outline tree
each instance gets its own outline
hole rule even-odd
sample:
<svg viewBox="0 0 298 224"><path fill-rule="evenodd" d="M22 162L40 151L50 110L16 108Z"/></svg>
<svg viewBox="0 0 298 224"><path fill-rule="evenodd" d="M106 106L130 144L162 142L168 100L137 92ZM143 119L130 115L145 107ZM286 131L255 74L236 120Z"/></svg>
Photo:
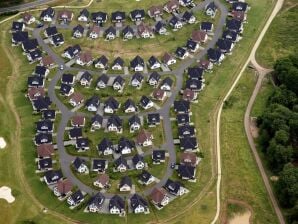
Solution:
<svg viewBox="0 0 298 224"><path fill-rule="evenodd" d="M288 132L284 130L279 130L275 132L275 136L274 137L277 143L279 144L286 145L289 139L289 132Z"/></svg>

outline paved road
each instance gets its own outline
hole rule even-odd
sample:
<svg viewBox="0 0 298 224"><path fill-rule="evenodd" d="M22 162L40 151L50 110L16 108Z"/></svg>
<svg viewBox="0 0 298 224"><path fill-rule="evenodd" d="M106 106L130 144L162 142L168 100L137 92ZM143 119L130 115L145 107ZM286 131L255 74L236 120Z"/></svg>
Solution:
<svg viewBox="0 0 298 224"><path fill-rule="evenodd" d="M249 129L249 115L254 101L261 84L264 75L269 71L259 66L255 59L255 54L262 40L272 21L282 7L284 0L278 0L272 12L258 38L252 50L250 55L245 63L242 68L236 79L226 95L221 103L217 116L217 125L216 129L217 141L217 160L218 168L217 191L217 211L215 216L212 222L212 224L216 223L219 217L220 211L220 197L221 175L221 167L220 144L220 124L221 114L224 102L227 100L241 77L244 71L250 62L256 67L256 69L260 71L260 75L251 99L250 100L248 107L245 114L245 123L244 121L245 128L248 138L248 140L255 158L267 191L275 211L281 224L284 224L285 222L280 209L276 201L275 197L273 193L267 177L256 149Z"/></svg>
<svg viewBox="0 0 298 224"><path fill-rule="evenodd" d="M181 62L181 66L177 69L167 74L172 74L176 76L176 86L172 93L171 97L166 102L162 108L157 111L164 118L163 121L166 142L161 147L169 152L169 165L163 178L154 187L159 187L163 186L168 178L172 176L174 170L170 168L170 164L176 162L176 154L173 139L173 134L169 114L170 108L183 86L183 78L184 70L191 65L197 60L203 58L209 48L214 47L222 32L228 12L225 6L221 4L218 0L215 1L221 12L221 17L216 29L212 40L208 44L204 50L203 50L193 58L189 58ZM64 135L65 129L69 120L73 114L58 98L55 93L55 87L63 72L71 71L73 70L77 70L77 68L67 68L63 71L58 71L54 78L51 81L48 89L48 93L53 103L57 105L62 114L62 118L57 131L57 143L59 156L61 164L61 168L65 176L69 179L82 190L90 194L94 193L95 190L81 182L75 177L70 168L70 165L74 158L74 156L69 155L66 151L64 145ZM46 27L34 30L33 35L38 41L43 50L53 57L57 65L64 65L64 60L58 55L46 44L44 42L40 35L40 34ZM199 4L192 10L202 10L211 0ZM150 194L153 188L150 188L143 193L146 195ZM111 197L111 194L106 194L107 198ZM82 71L87 71L87 69L79 69ZM66 25L62 27L69 29Z"/></svg>
<svg viewBox="0 0 298 224"><path fill-rule="evenodd" d="M26 3L14 6L2 8L0 8L0 13L15 11L21 11L31 9L41 5L47 4L53 2L57 0L37 0L37 1Z"/></svg>

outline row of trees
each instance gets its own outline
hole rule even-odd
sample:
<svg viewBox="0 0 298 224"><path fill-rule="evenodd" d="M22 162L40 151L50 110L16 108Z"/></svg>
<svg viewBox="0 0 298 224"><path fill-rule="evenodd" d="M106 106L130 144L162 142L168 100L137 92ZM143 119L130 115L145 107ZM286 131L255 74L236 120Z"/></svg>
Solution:
<svg viewBox="0 0 298 224"><path fill-rule="evenodd" d="M13 6L19 4L23 2L23 0L1 0L0 3L0 7L6 7Z"/></svg>
<svg viewBox="0 0 298 224"><path fill-rule="evenodd" d="M289 223L293 223L298 222L298 55L293 55L286 58L281 59L277 61L274 67L274 76L276 80L277 86L267 101L266 109L258 119L258 124L260 131L259 141L269 167L272 172L280 177L279 178L275 186L278 198L282 206L287 209L287 216Z"/></svg>

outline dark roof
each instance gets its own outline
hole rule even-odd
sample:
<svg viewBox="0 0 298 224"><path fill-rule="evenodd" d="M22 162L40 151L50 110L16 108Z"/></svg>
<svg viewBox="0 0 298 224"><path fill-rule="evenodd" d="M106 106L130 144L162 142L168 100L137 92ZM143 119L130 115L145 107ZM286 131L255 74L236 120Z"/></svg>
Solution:
<svg viewBox="0 0 298 224"><path fill-rule="evenodd" d="M29 39L25 40L22 44L23 48L26 52L31 51L35 49L39 46L38 43L37 39Z"/></svg>
<svg viewBox="0 0 298 224"><path fill-rule="evenodd" d="M105 30L105 35L112 35L116 36L116 31L115 27L111 26L109 28Z"/></svg>
<svg viewBox="0 0 298 224"><path fill-rule="evenodd" d="M108 149L113 149L113 145L111 141L109 139L105 138L103 138L97 147L99 151L103 152Z"/></svg>
<svg viewBox="0 0 298 224"><path fill-rule="evenodd" d="M52 143L52 134L50 133L39 133L35 135L35 141L37 145L43 144L46 143Z"/></svg>
<svg viewBox="0 0 298 224"><path fill-rule="evenodd" d="M143 162L144 164L144 157L138 154L137 154L133 156L132 161L134 165L138 164L139 162Z"/></svg>
<svg viewBox="0 0 298 224"><path fill-rule="evenodd" d="M163 21L158 21L155 25L155 31L158 32L163 28L165 27L165 23L161 22Z"/></svg>
<svg viewBox="0 0 298 224"><path fill-rule="evenodd" d="M125 185L127 185L131 187L132 187L132 181L130 177L129 176L125 176L121 178L119 185L120 188Z"/></svg>
<svg viewBox="0 0 298 224"><path fill-rule="evenodd" d="M37 65L35 68L35 69L34 73L39 76L44 77L46 73L46 72L48 69L44 66Z"/></svg>
<svg viewBox="0 0 298 224"><path fill-rule="evenodd" d="M52 170L45 172L45 176L44 176L48 183L56 182L57 181L63 177L62 171L60 170Z"/></svg>
<svg viewBox="0 0 298 224"><path fill-rule="evenodd" d="M101 124L102 124L103 118L101 115L97 114L96 114L91 118L91 122L92 124L96 122L97 122Z"/></svg>
<svg viewBox="0 0 298 224"><path fill-rule="evenodd" d="M148 207L148 202L143 198L139 195L138 194L134 194L130 199L130 203L133 210L140 206L142 207L146 207L144 208Z"/></svg>
<svg viewBox="0 0 298 224"><path fill-rule="evenodd" d="M93 169L98 169L102 171L106 168L107 160L101 159L95 159L94 158L93 163L92 169L95 170Z"/></svg>
<svg viewBox="0 0 298 224"><path fill-rule="evenodd" d="M69 134L71 138L78 138L82 137L82 128L73 128L69 130Z"/></svg>
<svg viewBox="0 0 298 224"><path fill-rule="evenodd" d="M180 139L180 145L182 149L183 147L183 150L193 150L197 148L197 141L196 137L185 137Z"/></svg>
<svg viewBox="0 0 298 224"><path fill-rule="evenodd" d="M62 83L60 87L60 93L63 95L68 95L72 88L73 87L67 84Z"/></svg>
<svg viewBox="0 0 298 224"><path fill-rule="evenodd" d="M213 24L210 22L202 22L200 26L200 29L206 31L206 32L212 30Z"/></svg>
<svg viewBox="0 0 298 224"><path fill-rule="evenodd" d="M231 20L227 20L226 25L227 29L232 30L238 32L239 32L242 24L242 22L238 20L234 19L229 19Z"/></svg>
<svg viewBox="0 0 298 224"><path fill-rule="evenodd" d="M152 153L152 157L153 161L156 161L165 160L165 150L153 150Z"/></svg>
<svg viewBox="0 0 298 224"><path fill-rule="evenodd" d="M124 110L128 109L130 106L131 108L131 106L136 108L136 106L133 100L129 99L127 99L124 104Z"/></svg>
<svg viewBox="0 0 298 224"><path fill-rule="evenodd" d="M141 121L139 116L135 115L134 115L128 119L129 126L130 125L131 125L135 123L141 124Z"/></svg>
<svg viewBox="0 0 298 224"><path fill-rule="evenodd" d="M99 192L97 193L93 196L92 196L88 202L88 206L92 205L98 207L96 208L100 208L103 204L105 200L105 196L101 193Z"/></svg>
<svg viewBox="0 0 298 224"><path fill-rule="evenodd" d="M179 20L176 16L172 16L170 20L169 19L169 23L171 26L175 26L179 21Z"/></svg>
<svg viewBox="0 0 298 224"><path fill-rule="evenodd" d="M140 100L140 104L144 107L146 107L151 101L147 96L143 95Z"/></svg>
<svg viewBox="0 0 298 224"><path fill-rule="evenodd" d="M34 107L36 111L40 111L47 110L49 106L50 106L52 102L51 102L49 97L38 97L37 99L32 101L33 105L33 107Z"/></svg>
<svg viewBox="0 0 298 224"><path fill-rule="evenodd" d="M109 107L113 109L114 110L118 109L120 104L119 103L115 98L111 97L110 97L105 101L104 106L105 107Z"/></svg>
<svg viewBox="0 0 298 224"><path fill-rule="evenodd" d="M31 58L33 61L39 59L43 58L42 57L42 53L41 50L37 49L36 49L33 51L29 52L29 54Z"/></svg>
<svg viewBox="0 0 298 224"><path fill-rule="evenodd" d="M225 52L229 52L231 50L232 44L233 44L231 40L223 39L218 39L217 44L217 45L219 48L220 49Z"/></svg>
<svg viewBox="0 0 298 224"><path fill-rule="evenodd" d="M193 17L193 13L190 11L185 11L185 12L182 17L183 20L188 21Z"/></svg>
<svg viewBox="0 0 298 224"><path fill-rule="evenodd" d="M49 132L53 130L53 122L50 120L43 120L36 122L36 128L38 131Z"/></svg>
<svg viewBox="0 0 298 224"><path fill-rule="evenodd" d="M117 64L121 66L121 68L124 64L124 60L122 58L118 57L114 60L113 65L113 66Z"/></svg>
<svg viewBox="0 0 298 224"><path fill-rule="evenodd" d="M125 202L120 196L116 195L114 195L110 200L109 205L109 209L113 208L114 207L119 208L117 209L123 210L125 207Z"/></svg>
<svg viewBox="0 0 298 224"><path fill-rule="evenodd" d="M170 77L166 77L166 78L162 80L161 85L167 85L171 87L173 85L173 81Z"/></svg>
<svg viewBox="0 0 298 224"><path fill-rule="evenodd" d="M180 190L181 185L180 183L176 181L172 181L171 179L168 179L165 184L164 187L168 192L172 194L177 195L179 190Z"/></svg>
<svg viewBox="0 0 298 224"><path fill-rule="evenodd" d="M148 60L149 65L152 66L157 63L160 63L158 59L154 56L151 56Z"/></svg>
<svg viewBox="0 0 298 224"><path fill-rule="evenodd" d="M84 33L84 27L81 25L79 24L73 28L73 32L76 32L77 31L82 34Z"/></svg>
<svg viewBox="0 0 298 224"><path fill-rule="evenodd" d="M89 140L86 138L78 138L80 139L76 139L76 148L79 149L85 148L89 147Z"/></svg>
<svg viewBox="0 0 298 224"><path fill-rule="evenodd" d="M151 73L149 77L149 80L153 79L157 81L159 81L161 76L160 75L158 72L155 71Z"/></svg>
<svg viewBox="0 0 298 224"><path fill-rule="evenodd" d="M40 17L44 17L47 16L53 18L55 14L55 12L53 8L49 7L48 8L42 11Z"/></svg>
<svg viewBox="0 0 298 224"><path fill-rule="evenodd" d="M201 80L202 79L204 70L202 68L198 67L189 67L187 71L188 77L191 79Z"/></svg>
<svg viewBox="0 0 298 224"><path fill-rule="evenodd" d="M63 74L61 78L61 82L64 83L69 84L74 82L75 76L71 74Z"/></svg>
<svg viewBox="0 0 298 224"><path fill-rule="evenodd" d="M188 113L190 109L190 103L188 101L180 100L176 100L178 101L174 101L174 110L178 112L181 112Z"/></svg>
<svg viewBox="0 0 298 224"><path fill-rule="evenodd" d="M67 47L64 51L64 53L68 53L71 57L77 56L76 55L81 52L81 48L77 43L76 45Z"/></svg>
<svg viewBox="0 0 298 224"><path fill-rule="evenodd" d="M113 85L116 83L118 83L122 86L124 84L125 80L122 76L118 75L114 80Z"/></svg>
<svg viewBox="0 0 298 224"><path fill-rule="evenodd" d="M209 60L214 62L218 62L222 54L220 50L219 49L209 48L207 51L207 53Z"/></svg>
<svg viewBox="0 0 298 224"><path fill-rule="evenodd" d="M117 167L121 165L121 164L127 167L128 168L127 160L122 156L119 157L119 158L115 160L115 166Z"/></svg>
<svg viewBox="0 0 298 224"><path fill-rule="evenodd" d="M95 95L93 96L87 100L86 101L85 105L88 107L89 106L91 106L98 107L100 103L99 101L99 97Z"/></svg>
<svg viewBox="0 0 298 224"><path fill-rule="evenodd" d="M143 170L141 174L139 175L139 179L143 182L145 183L149 181L148 180L153 176L148 172L149 171Z"/></svg>
<svg viewBox="0 0 298 224"><path fill-rule="evenodd" d="M123 35L127 35L125 34L130 33L134 34L134 33L133 29L129 26L126 26L122 31Z"/></svg>
<svg viewBox="0 0 298 224"><path fill-rule="evenodd" d="M106 66L108 63L108 58L104 55L102 55L102 56L95 60L94 59L94 64L103 64L101 65Z"/></svg>
<svg viewBox="0 0 298 224"><path fill-rule="evenodd" d="M124 148L128 148L133 149L135 145L133 141L131 141L128 139L124 137L121 137L118 143L118 151L116 152L121 153Z"/></svg>
<svg viewBox="0 0 298 224"><path fill-rule="evenodd" d="M22 31L22 30L25 25L23 22L21 22L13 21L11 30L14 31Z"/></svg>
<svg viewBox="0 0 298 224"><path fill-rule="evenodd" d="M189 114L185 113L187 114L177 114L176 119L179 125L180 124L185 124L190 122L190 118Z"/></svg>
<svg viewBox="0 0 298 224"><path fill-rule="evenodd" d="M125 20L125 16L126 18L125 13L126 12L118 11L114 11L116 12L112 12L111 17L112 17L112 21L121 21Z"/></svg>
<svg viewBox="0 0 298 224"><path fill-rule="evenodd" d="M99 77L97 81L97 83L100 82L104 82L102 83L107 84L109 79L109 77L107 75L103 74L100 76Z"/></svg>
<svg viewBox="0 0 298 224"><path fill-rule="evenodd" d="M178 127L178 135L181 136L191 136L195 135L195 130L194 126L189 125L186 125Z"/></svg>
<svg viewBox="0 0 298 224"><path fill-rule="evenodd" d="M34 76L29 76L27 79L27 85L29 86L33 86L40 87L44 85L44 78L36 75L32 75Z"/></svg>
<svg viewBox="0 0 298 224"><path fill-rule="evenodd" d="M237 32L230 30L225 30L223 33L222 37L225 39L228 39L234 42L237 40L238 34Z"/></svg>
<svg viewBox="0 0 298 224"><path fill-rule="evenodd" d="M192 90L197 91L201 90L202 86L202 82L201 80L193 79L189 79L187 80L186 81L185 88L188 89Z"/></svg>
<svg viewBox="0 0 298 224"><path fill-rule="evenodd" d="M145 78L144 77L141 73L137 72L132 76L131 81L136 80L140 82L143 82L141 81Z"/></svg>
<svg viewBox="0 0 298 224"><path fill-rule="evenodd" d="M58 32L56 26L50 26L52 27L47 27L45 30L45 31L48 36L52 36L58 34Z"/></svg>
<svg viewBox="0 0 298 224"><path fill-rule="evenodd" d="M137 67L139 65L144 67L144 60L138 55L130 62L130 66L133 68Z"/></svg>
<svg viewBox="0 0 298 224"><path fill-rule="evenodd" d="M40 169L47 169L52 168L52 159L50 158L46 158L44 159L40 159L38 162Z"/></svg>
<svg viewBox="0 0 298 224"><path fill-rule="evenodd" d="M144 9L136 9L130 12L130 14L131 18L136 20L141 19L145 17L145 13Z"/></svg>
<svg viewBox="0 0 298 224"><path fill-rule="evenodd" d="M216 11L217 7L214 2L210 2L206 7L206 9L212 9L210 10Z"/></svg>
<svg viewBox="0 0 298 224"><path fill-rule="evenodd" d="M112 124L119 128L123 127L122 126L123 121L122 120L121 118L115 115L113 115L109 117L107 122L107 126L110 126Z"/></svg>
<svg viewBox="0 0 298 224"><path fill-rule="evenodd" d="M193 39L188 39L186 45L187 49L194 50L195 50L198 44L198 43L192 40Z"/></svg>
<svg viewBox="0 0 298 224"><path fill-rule="evenodd" d="M64 39L62 34L60 33L57 34L53 36L52 35L52 39L55 45L59 44L60 43L64 42Z"/></svg>
<svg viewBox="0 0 298 224"><path fill-rule="evenodd" d="M84 16L88 18L90 13L89 12L85 7L82 11L81 9L79 16Z"/></svg>
<svg viewBox="0 0 298 224"><path fill-rule="evenodd" d="M232 3L232 9L236 11L246 11L248 6L249 5L245 2L236 2Z"/></svg>
<svg viewBox="0 0 298 224"><path fill-rule="evenodd" d="M195 177L195 170L196 168L192 166L184 165L179 165L178 168L178 174L182 177L189 179L194 179Z"/></svg>
<svg viewBox="0 0 298 224"><path fill-rule="evenodd" d="M104 22L107 20L107 13L99 11L100 12L97 12L91 13L91 17L93 22L99 23Z"/></svg>
<svg viewBox="0 0 298 224"><path fill-rule="evenodd" d="M151 113L147 115L148 122L149 124L153 124L160 123L160 114L158 113Z"/></svg>
<svg viewBox="0 0 298 224"><path fill-rule="evenodd" d="M86 161L83 159L79 157L76 157L74 161L73 160L73 164L76 170L78 170L79 169L81 165L86 165Z"/></svg>
<svg viewBox="0 0 298 224"><path fill-rule="evenodd" d="M77 190L77 191L73 193L70 197L71 197L75 204L81 201L84 197L81 191L82 190Z"/></svg>
<svg viewBox="0 0 298 224"><path fill-rule="evenodd" d="M177 47L176 52L175 50L175 54L179 57L183 57L187 52L187 50L181 47Z"/></svg>
<svg viewBox="0 0 298 224"><path fill-rule="evenodd" d="M88 71L84 71L84 72L81 76L80 80L83 80L84 79L88 81L89 83L91 81L92 77L92 76Z"/></svg>
<svg viewBox="0 0 298 224"><path fill-rule="evenodd" d="M27 40L28 40L28 34L27 30L26 32L19 31L19 32L12 33L12 38L14 43L21 43Z"/></svg>
<svg viewBox="0 0 298 224"><path fill-rule="evenodd" d="M56 111L54 110L44 110L42 115L43 119L55 119L56 115Z"/></svg>

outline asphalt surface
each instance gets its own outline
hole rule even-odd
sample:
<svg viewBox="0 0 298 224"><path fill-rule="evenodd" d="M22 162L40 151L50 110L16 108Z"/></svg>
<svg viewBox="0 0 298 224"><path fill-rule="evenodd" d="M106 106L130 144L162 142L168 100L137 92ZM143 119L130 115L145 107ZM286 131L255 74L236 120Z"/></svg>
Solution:
<svg viewBox="0 0 298 224"><path fill-rule="evenodd" d="M16 11L22 11L30 9L46 4L56 1L54 0L37 0L37 1L26 3L14 6L2 8L0 8L0 13Z"/></svg>
<svg viewBox="0 0 298 224"><path fill-rule="evenodd" d="M176 97L181 89L183 88L183 78L184 70L200 59L204 58L208 49L214 47L218 39L221 37L224 25L228 14L228 9L217 0L215 2L221 14L220 18L211 40L207 44L207 46L192 58L188 58L180 62L179 68L170 72L166 72L166 74L171 74L176 76L176 87L171 91L172 93L163 106L163 107L156 111L163 117L163 122L165 137L165 142L161 148L166 150L169 154L169 162L165 174L161 180L152 187L142 193L149 195L154 187L162 187L165 183L173 174L173 169L170 168L170 164L176 162L176 154L173 139L173 135L170 118L170 110ZM57 140L58 152L63 173L73 184L78 186L83 191L92 194L97 191L78 180L72 172L70 166L75 157L67 153L64 146L64 133L69 120L74 113L69 110L57 97L55 91L55 87L64 72L77 71L88 71L88 69L82 68L80 69L76 68L66 67L63 59L53 51L49 45L44 42L40 34L43 32L46 27L33 30L33 37L37 39L40 45L45 52L54 58L56 64L60 65L64 65L65 69L62 71L58 71L57 73L51 81L48 88L48 94L53 103L54 103L61 112L62 116L57 133ZM192 9L194 11L203 10L207 4L213 0L209 0L200 3L196 7ZM70 29L66 24L62 26L58 28ZM113 196L113 194L104 193L107 198ZM140 113L140 115L145 115L145 113ZM94 70L89 72L94 73Z"/></svg>

